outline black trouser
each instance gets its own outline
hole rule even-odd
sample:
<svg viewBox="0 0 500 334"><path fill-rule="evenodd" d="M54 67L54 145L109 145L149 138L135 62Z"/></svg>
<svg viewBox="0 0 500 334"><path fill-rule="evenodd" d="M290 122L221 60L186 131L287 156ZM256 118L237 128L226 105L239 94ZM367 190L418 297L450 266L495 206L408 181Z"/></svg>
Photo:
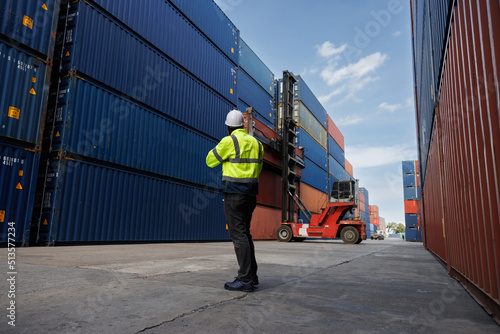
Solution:
<svg viewBox="0 0 500 334"><path fill-rule="evenodd" d="M257 272L257 266L253 241L250 232L250 224L253 212L256 206L256 195L248 195L225 193L224 202L224 209L231 239L232 239L237 260L239 265L239 269L237 278L244 282L250 281Z"/></svg>

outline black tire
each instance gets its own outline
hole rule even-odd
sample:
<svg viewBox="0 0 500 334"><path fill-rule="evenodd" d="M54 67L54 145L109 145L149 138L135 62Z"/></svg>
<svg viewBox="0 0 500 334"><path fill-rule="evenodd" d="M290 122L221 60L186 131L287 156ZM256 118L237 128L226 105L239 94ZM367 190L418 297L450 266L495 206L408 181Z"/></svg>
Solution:
<svg viewBox="0 0 500 334"><path fill-rule="evenodd" d="M292 239L296 242L302 242L307 238L301 237L295 237Z"/></svg>
<svg viewBox="0 0 500 334"><path fill-rule="evenodd" d="M363 240L361 237L354 243L356 244L360 244Z"/></svg>
<svg viewBox="0 0 500 334"><path fill-rule="evenodd" d="M345 226L341 231L341 238L344 243L351 244L355 244L360 237L357 229L351 226Z"/></svg>
<svg viewBox="0 0 500 334"><path fill-rule="evenodd" d="M282 225L277 229L276 234L277 239L281 242L288 242L293 239L293 234L291 229L290 226L286 225Z"/></svg>
<svg viewBox="0 0 500 334"><path fill-rule="evenodd" d="M373 236L372 235L371 240L374 240Z"/></svg>

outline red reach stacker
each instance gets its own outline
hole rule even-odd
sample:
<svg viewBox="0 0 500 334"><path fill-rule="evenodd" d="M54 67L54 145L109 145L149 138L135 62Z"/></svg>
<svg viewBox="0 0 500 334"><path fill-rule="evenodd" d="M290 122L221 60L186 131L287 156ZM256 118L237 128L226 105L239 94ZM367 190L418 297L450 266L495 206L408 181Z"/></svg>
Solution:
<svg viewBox="0 0 500 334"><path fill-rule="evenodd" d="M306 237L329 238L340 237L345 243L358 244L366 239L365 221L355 220L343 220L344 213L357 207L357 193L356 181L350 180L346 181L334 182L329 200L321 214L311 214L297 195L296 184L299 179L296 173L297 164L307 170L304 160L297 156L296 137L298 124L295 120L294 107L294 85L296 81L295 76L288 71L284 71L280 91L282 102L280 109L279 116L282 139L278 149L281 153L282 159L282 224L277 230L276 235L279 241L303 241ZM297 222L296 205L309 222L307 223Z"/></svg>
<svg viewBox="0 0 500 334"><path fill-rule="evenodd" d="M298 196L289 193L288 195L293 197L296 204L303 213L309 223L283 222L281 226L277 229L276 236L279 241L287 242L292 240L297 241L303 241L306 237L327 238L336 238L340 237L344 243L353 244L358 244L366 239L366 231L365 222L360 220L342 220L345 213L357 207L357 196L356 181L347 181L333 182L333 189L329 201L320 214L311 214L307 209Z"/></svg>

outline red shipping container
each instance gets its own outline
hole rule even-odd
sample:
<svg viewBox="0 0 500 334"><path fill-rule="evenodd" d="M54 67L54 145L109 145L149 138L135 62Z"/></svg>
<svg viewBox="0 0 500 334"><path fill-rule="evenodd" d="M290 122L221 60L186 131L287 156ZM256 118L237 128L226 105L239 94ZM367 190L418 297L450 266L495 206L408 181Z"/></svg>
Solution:
<svg viewBox="0 0 500 334"><path fill-rule="evenodd" d="M343 151L344 149L344 137L331 118L327 114L327 127L328 133L342 149Z"/></svg>
<svg viewBox="0 0 500 334"><path fill-rule="evenodd" d="M346 158L345 160L345 169L351 177L354 177L353 172L353 167Z"/></svg>
<svg viewBox="0 0 500 334"><path fill-rule="evenodd" d="M252 218L250 231L254 240L272 240L276 239L275 234L277 229L281 224L281 209L277 208L272 208L260 205L257 205L254 211Z"/></svg>
<svg viewBox="0 0 500 334"><path fill-rule="evenodd" d="M277 208L281 208L282 203L281 200L282 189L281 174L275 174L274 172L269 170L265 166L259 176L259 192L257 196L257 203Z"/></svg>
<svg viewBox="0 0 500 334"><path fill-rule="evenodd" d="M418 214L419 212L419 202L421 201L413 200L407 200L405 201L404 202L405 210L405 214Z"/></svg>

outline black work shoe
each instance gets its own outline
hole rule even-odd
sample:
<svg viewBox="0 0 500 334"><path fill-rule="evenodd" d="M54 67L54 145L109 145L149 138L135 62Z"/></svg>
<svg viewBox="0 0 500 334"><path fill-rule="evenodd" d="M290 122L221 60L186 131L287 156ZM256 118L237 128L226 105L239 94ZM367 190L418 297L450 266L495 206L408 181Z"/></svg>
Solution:
<svg viewBox="0 0 500 334"><path fill-rule="evenodd" d="M259 285L259 282L257 274L256 276L255 274L252 278L253 284L255 286Z"/></svg>
<svg viewBox="0 0 500 334"><path fill-rule="evenodd" d="M224 287L226 290L235 291L252 292L254 288L254 284L252 281L248 282L243 282L236 278L233 282L229 282L225 283Z"/></svg>

